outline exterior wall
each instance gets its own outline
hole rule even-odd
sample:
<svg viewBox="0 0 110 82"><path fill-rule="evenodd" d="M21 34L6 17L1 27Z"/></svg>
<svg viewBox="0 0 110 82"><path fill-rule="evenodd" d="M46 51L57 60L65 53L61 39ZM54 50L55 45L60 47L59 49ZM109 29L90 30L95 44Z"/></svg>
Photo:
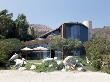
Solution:
<svg viewBox="0 0 110 82"><path fill-rule="evenodd" d="M63 38L70 39L77 39L81 41L82 42L84 42L88 40L88 28L86 26L78 24L65 24L63 28L63 33L62 31L63 35Z"/></svg>
<svg viewBox="0 0 110 82"><path fill-rule="evenodd" d="M90 40L92 37L92 21L84 21L83 23L87 28L88 26L88 39Z"/></svg>
<svg viewBox="0 0 110 82"><path fill-rule="evenodd" d="M88 28L83 26L81 26L80 29L80 39L83 43L84 42L88 40Z"/></svg>

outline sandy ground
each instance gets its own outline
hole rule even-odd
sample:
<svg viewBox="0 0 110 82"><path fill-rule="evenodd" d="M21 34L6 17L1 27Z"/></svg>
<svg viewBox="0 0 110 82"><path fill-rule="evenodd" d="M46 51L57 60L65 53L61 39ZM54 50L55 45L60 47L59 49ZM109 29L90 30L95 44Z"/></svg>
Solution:
<svg viewBox="0 0 110 82"><path fill-rule="evenodd" d="M42 73L38 73L30 71L24 71L8 70L1 70L0 73L0 82L110 82L110 74L95 72L56 72Z"/></svg>

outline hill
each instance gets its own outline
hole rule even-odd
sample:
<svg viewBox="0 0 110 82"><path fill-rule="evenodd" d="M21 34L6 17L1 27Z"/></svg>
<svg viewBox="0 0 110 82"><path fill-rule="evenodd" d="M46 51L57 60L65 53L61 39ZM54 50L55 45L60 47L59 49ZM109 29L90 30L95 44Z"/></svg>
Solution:
<svg viewBox="0 0 110 82"><path fill-rule="evenodd" d="M94 39L95 38L100 37L105 38L110 40L110 26L105 26L101 28L96 28L92 29L92 34Z"/></svg>
<svg viewBox="0 0 110 82"><path fill-rule="evenodd" d="M45 25L39 24L30 24L29 26L28 33L32 35L32 34L37 35L41 35L48 32L52 31L51 27Z"/></svg>

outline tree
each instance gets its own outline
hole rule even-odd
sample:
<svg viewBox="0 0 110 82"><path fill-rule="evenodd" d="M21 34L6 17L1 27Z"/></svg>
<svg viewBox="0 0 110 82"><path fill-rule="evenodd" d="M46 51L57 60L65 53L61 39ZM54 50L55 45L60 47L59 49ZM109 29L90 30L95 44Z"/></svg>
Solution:
<svg viewBox="0 0 110 82"><path fill-rule="evenodd" d="M18 34L18 38L21 40L26 41L28 37L28 29L29 25L27 21L26 16L24 14L20 14L20 16L19 14L16 20L15 19L16 30Z"/></svg>
<svg viewBox="0 0 110 82"><path fill-rule="evenodd" d="M95 38L97 39L93 39L84 43L84 46L86 51L86 55L89 59L91 62L93 66L96 70L101 70L102 69L102 65L106 62L108 62L108 60L106 60L107 58L110 59L110 41L106 39L100 38ZM109 61L110 63L110 60Z"/></svg>
<svg viewBox="0 0 110 82"><path fill-rule="evenodd" d="M13 15L12 13L8 13L8 10L5 9L5 10L0 11L0 35L4 36L8 38L8 37L12 37L14 34L13 35L14 22L12 19Z"/></svg>
<svg viewBox="0 0 110 82"><path fill-rule="evenodd" d="M77 48L81 46L81 41L80 41L76 39L75 40L71 39L66 39L64 43L64 45L63 45L65 50L70 51L75 50L73 49Z"/></svg>
<svg viewBox="0 0 110 82"><path fill-rule="evenodd" d="M90 60L94 60L94 58L96 58L97 55L98 57L102 55L108 55L110 52L109 51L110 45L110 41L107 40L102 38L95 38L97 39L93 39L84 43L84 45L86 50L86 54Z"/></svg>
<svg viewBox="0 0 110 82"><path fill-rule="evenodd" d="M50 36L48 37L49 41L48 49L49 47L49 49L53 49L53 50L57 49L61 50L61 49L63 46L65 39L63 38L59 35L57 36Z"/></svg>
<svg viewBox="0 0 110 82"><path fill-rule="evenodd" d="M2 39L4 40L0 40L0 66L3 62L3 64L7 62L10 56L10 55L13 51L17 51L18 50L22 47L22 42L21 44L20 40L16 39Z"/></svg>
<svg viewBox="0 0 110 82"><path fill-rule="evenodd" d="M37 28L35 29L36 28L31 28L31 34L34 39L39 37L41 34L39 33Z"/></svg>
<svg viewBox="0 0 110 82"><path fill-rule="evenodd" d="M74 51L72 52L77 51L75 50L79 48L83 46L82 45L81 41L72 39L65 39L60 36L52 36L50 42L48 46L49 46L49 50L50 49L56 50L54 49L62 50L63 48L63 52L64 51L66 55L69 55L72 51Z"/></svg>

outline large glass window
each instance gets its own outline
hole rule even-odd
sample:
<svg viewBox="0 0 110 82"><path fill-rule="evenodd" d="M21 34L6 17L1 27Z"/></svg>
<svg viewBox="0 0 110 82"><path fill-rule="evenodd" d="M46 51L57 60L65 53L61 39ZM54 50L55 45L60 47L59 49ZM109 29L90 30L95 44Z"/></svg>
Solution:
<svg viewBox="0 0 110 82"><path fill-rule="evenodd" d="M71 32L70 30L71 34L71 39L78 39L79 38L80 30L79 29L79 25L73 25L75 26L71 26Z"/></svg>
<svg viewBox="0 0 110 82"><path fill-rule="evenodd" d="M71 27L69 26L67 26L65 30L66 38L69 39L71 38Z"/></svg>

